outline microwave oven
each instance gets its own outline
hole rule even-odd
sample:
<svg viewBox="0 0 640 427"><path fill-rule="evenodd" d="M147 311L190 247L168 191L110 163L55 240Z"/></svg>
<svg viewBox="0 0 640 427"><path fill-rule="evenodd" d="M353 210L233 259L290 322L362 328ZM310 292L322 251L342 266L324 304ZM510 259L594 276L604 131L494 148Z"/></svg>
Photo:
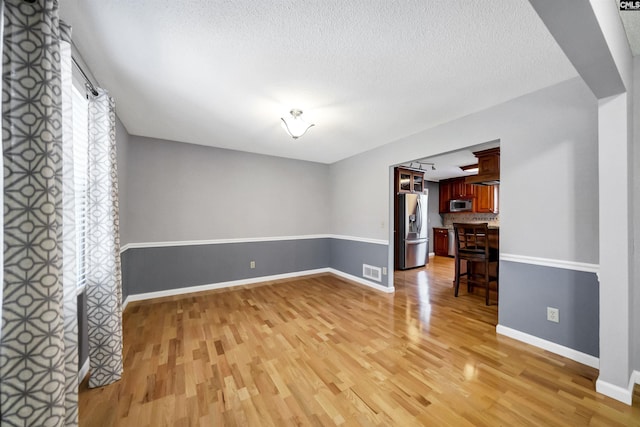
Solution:
<svg viewBox="0 0 640 427"><path fill-rule="evenodd" d="M449 209L450 212L471 212L473 207L471 199L460 199L458 200L450 200Z"/></svg>

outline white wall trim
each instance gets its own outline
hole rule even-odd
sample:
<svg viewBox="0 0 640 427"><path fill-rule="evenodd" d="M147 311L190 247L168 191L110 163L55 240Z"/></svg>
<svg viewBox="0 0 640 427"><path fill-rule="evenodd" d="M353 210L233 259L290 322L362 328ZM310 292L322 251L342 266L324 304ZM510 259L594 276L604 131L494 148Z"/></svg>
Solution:
<svg viewBox="0 0 640 427"><path fill-rule="evenodd" d="M514 339L551 352L562 356L591 367L599 369L599 360L598 358L564 346L543 339L505 326L498 324L496 327L496 333L502 335L509 337Z"/></svg>
<svg viewBox="0 0 640 427"><path fill-rule="evenodd" d="M262 242L294 240L313 239L328 238L330 235L300 235L296 236L283 236L261 237L236 238L222 239L200 240L171 241L130 243L121 247L121 253L129 249L166 247L221 244L240 243Z"/></svg>
<svg viewBox="0 0 640 427"><path fill-rule="evenodd" d="M78 385L82 382L89 372L90 366L90 360L88 356L80 369L78 373Z"/></svg>
<svg viewBox="0 0 640 427"><path fill-rule="evenodd" d="M246 285L276 280L298 277L308 275L325 273L329 272L329 268L322 268L320 269L308 270L289 273L251 278L201 285L187 287L175 288L167 290L138 294L128 295L123 305L123 311L130 302L158 298L205 291Z"/></svg>
<svg viewBox="0 0 640 427"><path fill-rule="evenodd" d="M330 273L370 287L376 290L388 293L394 292L395 288L389 288L355 276L330 268L319 268L321 269L308 270L269 276L265 276L224 282L171 289L167 290L138 294L134 294L127 296L122 306L123 312L130 302L178 295L232 287L291 278L324 273Z"/></svg>
<svg viewBox="0 0 640 427"><path fill-rule="evenodd" d="M395 287L389 287L378 284L370 281L347 273L332 268L328 268L329 272L336 275L341 277L358 283L372 288L379 291L386 293L395 293Z"/></svg>
<svg viewBox="0 0 640 427"><path fill-rule="evenodd" d="M359 242L376 244L383 245L389 245L389 240L376 239L360 237L353 236L339 235L330 234L323 237L326 237L335 239L346 240L357 241Z"/></svg>
<svg viewBox="0 0 640 427"><path fill-rule="evenodd" d="M632 401L633 389L635 383L633 381L633 373L632 378L629 385L626 389L610 383L603 381L599 379L596 382L596 391L611 398L619 401L628 405L632 405Z"/></svg>
<svg viewBox="0 0 640 427"><path fill-rule="evenodd" d="M225 239L198 240L178 241L146 242L129 243L121 246L120 253L130 249L146 248L169 247L183 246L204 245L239 243L267 242L274 241L317 239L331 238L335 239L348 240L376 244L387 245L390 243L386 240L373 239L361 237L326 234L317 234L313 235L282 236L262 237L233 238Z"/></svg>
<svg viewBox="0 0 640 427"><path fill-rule="evenodd" d="M506 261L530 264L571 270L595 273L599 273L599 264L594 264L570 261L552 259L535 257L520 255L505 253L500 253L500 261Z"/></svg>
<svg viewBox="0 0 640 427"><path fill-rule="evenodd" d="M624 403L628 405L632 405L633 395L634 388L636 384L640 384L640 371L636 370L631 373L631 375L627 389L624 388L599 379L596 382L596 391L600 393Z"/></svg>

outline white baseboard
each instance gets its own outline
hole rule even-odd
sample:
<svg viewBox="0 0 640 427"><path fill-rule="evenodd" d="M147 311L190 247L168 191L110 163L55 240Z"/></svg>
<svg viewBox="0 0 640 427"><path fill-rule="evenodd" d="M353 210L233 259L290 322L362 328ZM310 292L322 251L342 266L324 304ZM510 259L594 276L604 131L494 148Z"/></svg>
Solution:
<svg viewBox="0 0 640 427"><path fill-rule="evenodd" d="M435 256L435 252L429 252L428 256L430 257L434 257Z"/></svg>
<svg viewBox="0 0 640 427"><path fill-rule="evenodd" d="M379 291L387 293L395 293L395 287L387 287L353 275L331 268L328 268L329 272L336 275L341 277L358 283L372 288Z"/></svg>
<svg viewBox="0 0 640 427"><path fill-rule="evenodd" d="M635 384L633 377L634 376L632 373L632 379L628 387L626 388L615 385L599 379L596 382L596 390L597 392L631 406L632 402L633 388Z"/></svg>
<svg viewBox="0 0 640 427"><path fill-rule="evenodd" d="M596 382L596 391L607 396L622 402L628 405L632 405L633 395L634 388L636 384L640 384L640 371L635 370L631 374L628 386L626 388L615 385L599 379Z"/></svg>
<svg viewBox="0 0 640 427"><path fill-rule="evenodd" d="M126 309L129 302L138 301L184 294L246 285L270 281L299 277L316 274L331 273L355 282L365 285L382 292L391 293L395 291L394 287L389 288L356 276L351 275L332 268L320 268L322 269L308 270L276 275L266 276L202 285L172 289L147 293L128 295L123 304L122 310Z"/></svg>
<svg viewBox="0 0 640 427"><path fill-rule="evenodd" d="M330 272L330 268L320 268L322 269L309 270L283 274L251 278L232 281L178 288L161 291L129 295L123 304L123 311L129 302L179 295L183 294L213 290L246 285L269 281L278 280L303 276Z"/></svg>
<svg viewBox="0 0 640 427"><path fill-rule="evenodd" d="M540 338L511 328L501 325L496 325L496 333L512 338L543 349L570 359L588 366L599 369L599 358L581 352Z"/></svg>
<svg viewBox="0 0 640 427"><path fill-rule="evenodd" d="M534 336L502 325L497 325L496 330L497 333L526 343L543 349L570 359L594 368L599 369L599 359L595 357L575 350ZM628 405L632 404L633 389L635 384L640 384L640 371L633 371L627 388L621 387L598 379L596 382L596 391L602 394L619 401Z"/></svg>
<svg viewBox="0 0 640 427"><path fill-rule="evenodd" d="M80 369L78 373L78 385L82 382L89 372L90 366L90 360L88 356L86 360Z"/></svg>

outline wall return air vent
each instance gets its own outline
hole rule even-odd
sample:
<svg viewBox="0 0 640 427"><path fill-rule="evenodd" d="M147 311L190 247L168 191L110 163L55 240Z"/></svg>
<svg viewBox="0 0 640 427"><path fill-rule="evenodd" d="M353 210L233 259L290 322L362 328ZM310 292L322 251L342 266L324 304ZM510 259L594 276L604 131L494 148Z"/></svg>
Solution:
<svg viewBox="0 0 640 427"><path fill-rule="evenodd" d="M381 268L365 264L363 264L363 277L369 279L374 280L378 282L381 282Z"/></svg>

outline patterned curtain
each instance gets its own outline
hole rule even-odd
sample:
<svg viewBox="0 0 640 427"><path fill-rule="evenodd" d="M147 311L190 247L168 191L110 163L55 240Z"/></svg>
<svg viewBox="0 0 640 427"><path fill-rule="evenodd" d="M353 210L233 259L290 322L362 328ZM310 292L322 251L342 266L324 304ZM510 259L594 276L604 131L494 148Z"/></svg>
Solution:
<svg viewBox="0 0 640 427"><path fill-rule="evenodd" d="M63 240L74 242L73 193L68 181L73 182L73 174L66 176L72 168L72 150L70 114L63 119L63 111L70 111L70 29L58 21L58 1L48 0L30 1L6 0L2 3L3 21L2 110L4 186L4 228L2 324L0 343L0 424L4 426L77 425L77 323L74 245L63 245Z"/></svg>
<svg viewBox="0 0 640 427"><path fill-rule="evenodd" d="M61 30L64 41L60 43L61 66L62 122L63 132L62 175L62 207L63 219L62 233L57 240L62 242L63 253L62 262L63 301L64 319L66 399L66 426L73 426L78 424L78 349L77 290L78 274L77 266L75 190L73 131L73 108L72 101L73 93L71 47L71 28L61 23Z"/></svg>
<svg viewBox="0 0 640 427"><path fill-rule="evenodd" d="M88 210L90 212L87 225L87 306L90 367L91 371L89 383L89 387L100 387L120 380L122 369L121 279L117 178L115 126L115 108L113 99L102 89L97 89L98 95L89 98L89 169Z"/></svg>

